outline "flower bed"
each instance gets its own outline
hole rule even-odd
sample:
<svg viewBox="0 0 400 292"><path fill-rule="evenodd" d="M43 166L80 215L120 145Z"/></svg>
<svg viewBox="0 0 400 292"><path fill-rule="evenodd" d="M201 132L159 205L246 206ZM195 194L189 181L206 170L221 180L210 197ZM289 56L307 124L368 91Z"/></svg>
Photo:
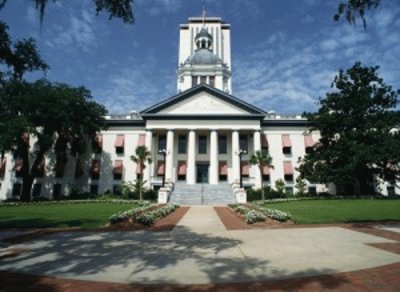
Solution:
<svg viewBox="0 0 400 292"><path fill-rule="evenodd" d="M151 225L156 221L159 219L164 217L176 210L179 206L177 205L166 205L153 211L147 211L136 217L135 220L140 223L147 226Z"/></svg>
<svg viewBox="0 0 400 292"><path fill-rule="evenodd" d="M277 220L281 222L283 222L287 221L291 219L291 215L290 214L276 209L268 208L260 204L255 203L255 204L252 205L258 210L264 214L268 217L272 219Z"/></svg>
<svg viewBox="0 0 400 292"><path fill-rule="evenodd" d="M120 212L111 216L110 215L109 221L111 224L115 224L116 223L121 222L129 218L135 217L142 213L143 213L157 206L156 204L151 204L147 202L140 207L135 207L129 210L124 212Z"/></svg>
<svg viewBox="0 0 400 292"><path fill-rule="evenodd" d="M243 215L246 223L251 224L258 222L265 221L266 217L264 214L256 210L252 209L245 205L229 205L234 211Z"/></svg>

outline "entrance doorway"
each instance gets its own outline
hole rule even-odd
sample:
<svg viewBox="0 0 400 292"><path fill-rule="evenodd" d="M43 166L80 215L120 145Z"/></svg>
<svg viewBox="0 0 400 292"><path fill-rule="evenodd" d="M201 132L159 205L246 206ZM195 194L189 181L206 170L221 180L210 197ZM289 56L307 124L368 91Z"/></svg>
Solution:
<svg viewBox="0 0 400 292"><path fill-rule="evenodd" d="M199 183L208 183L208 175L209 163L197 163L196 165L197 177L196 182Z"/></svg>

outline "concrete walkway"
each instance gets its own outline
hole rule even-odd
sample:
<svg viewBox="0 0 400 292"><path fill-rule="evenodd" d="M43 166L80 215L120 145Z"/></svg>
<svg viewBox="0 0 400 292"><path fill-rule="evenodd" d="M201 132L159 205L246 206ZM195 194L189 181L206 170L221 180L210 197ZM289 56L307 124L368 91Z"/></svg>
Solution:
<svg viewBox="0 0 400 292"><path fill-rule="evenodd" d="M400 255L392 253L367 245L369 243L391 243L395 241L338 227L274 229L227 231L211 207L192 207L172 232L122 231L110 232L69 232L53 234L28 243L13 245L13 248L33 250L15 257L4 258L0 260L0 270L23 272L38 275L48 275L74 279L126 283L142 283L197 284L260 281L339 273L369 268L400 262Z"/></svg>

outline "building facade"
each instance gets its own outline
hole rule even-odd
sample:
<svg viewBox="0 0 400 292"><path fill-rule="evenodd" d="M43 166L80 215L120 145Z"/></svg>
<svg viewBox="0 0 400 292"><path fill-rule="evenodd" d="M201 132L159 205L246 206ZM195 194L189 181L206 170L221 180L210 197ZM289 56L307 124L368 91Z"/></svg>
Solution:
<svg viewBox="0 0 400 292"><path fill-rule="evenodd" d="M41 177L35 178L31 196L54 198L69 194L73 189L96 193L113 192L122 182L135 181L139 175L139 167L130 159L138 146L146 146L151 152L152 163L146 167L143 174L147 187L160 188L164 178L167 183L198 184L236 184L242 176L244 187L260 188L262 180L273 187L278 179L284 180L286 192L295 192L295 182L299 174L296 170L297 162L319 138L318 132L310 134L307 130L307 121L300 116L285 116L274 113L268 113L232 95L232 82L230 26L217 17L189 18L189 23L180 25L180 39L177 84L178 94L162 101L138 113L134 112L123 116L106 116L108 129L98 134L89 151L78 159L71 156L61 170L57 168L51 152L40 166L43 170ZM22 182L17 173L22 164L8 153L0 166L0 199L18 198L22 189ZM265 168L260 175L259 167L249 164L250 156L257 150L267 151L272 156L274 169ZM334 185L307 184L309 193L325 192L336 193ZM390 185L384 185L383 194L393 192ZM34 136L29 141L34 146Z"/></svg>

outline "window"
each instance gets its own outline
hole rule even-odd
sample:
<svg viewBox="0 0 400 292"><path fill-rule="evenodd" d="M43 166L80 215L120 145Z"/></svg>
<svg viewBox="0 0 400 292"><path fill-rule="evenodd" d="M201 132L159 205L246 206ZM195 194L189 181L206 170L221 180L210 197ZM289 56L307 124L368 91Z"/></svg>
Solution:
<svg viewBox="0 0 400 292"><path fill-rule="evenodd" d="M293 187L285 187L285 193L291 195L293 195Z"/></svg>
<svg viewBox="0 0 400 292"><path fill-rule="evenodd" d="M394 186L388 186L387 188L387 192L388 196L394 196L396 195L395 188Z"/></svg>
<svg viewBox="0 0 400 292"><path fill-rule="evenodd" d="M227 152L227 136L223 135L219 136L219 138L218 142L219 142L218 148L219 154L226 154Z"/></svg>
<svg viewBox="0 0 400 292"><path fill-rule="evenodd" d="M227 181L227 175L219 175L219 181Z"/></svg>
<svg viewBox="0 0 400 292"><path fill-rule="evenodd" d="M53 199L59 200L62 194L62 185L58 183L53 185Z"/></svg>
<svg viewBox="0 0 400 292"><path fill-rule="evenodd" d="M269 154L269 148L267 147L262 147L262 149L261 149L263 153Z"/></svg>
<svg viewBox="0 0 400 292"><path fill-rule="evenodd" d="M103 136L100 134L99 134L95 137L93 138L92 143L92 149L94 153L101 153L102 151Z"/></svg>
<svg viewBox="0 0 400 292"><path fill-rule="evenodd" d="M41 192L42 184L35 183L33 186L32 196L35 198L40 196Z"/></svg>
<svg viewBox="0 0 400 292"><path fill-rule="evenodd" d="M97 196L98 192L98 186L97 184L93 184L91 185L90 186L90 193L92 194L96 194Z"/></svg>
<svg viewBox="0 0 400 292"><path fill-rule="evenodd" d="M317 188L314 186L309 186L308 189L308 194L314 196L317 194Z"/></svg>
<svg viewBox="0 0 400 292"><path fill-rule="evenodd" d="M192 76L192 87L193 87L198 85L198 77L196 76Z"/></svg>
<svg viewBox="0 0 400 292"><path fill-rule="evenodd" d="M20 196L21 194L22 188L22 184L20 183L15 183L13 186L12 192L12 196L14 197L16 196Z"/></svg>
<svg viewBox="0 0 400 292"><path fill-rule="evenodd" d="M186 179L186 175L178 175L177 179L178 177L178 181L185 181Z"/></svg>
<svg viewBox="0 0 400 292"><path fill-rule="evenodd" d="M270 175L268 174L263 174L262 176L263 182L269 184L270 182Z"/></svg>
<svg viewBox="0 0 400 292"><path fill-rule="evenodd" d="M158 151L162 150L166 150L166 136L164 135L160 135L158 138Z"/></svg>
<svg viewBox="0 0 400 292"><path fill-rule="evenodd" d="M125 137L122 133L121 135L117 135L116 137L115 146L117 155L118 154L123 154L124 152L124 139Z"/></svg>
<svg viewBox="0 0 400 292"><path fill-rule="evenodd" d="M186 136L184 135L179 135L178 140L178 153L181 154L185 154L186 152Z"/></svg>
<svg viewBox="0 0 400 292"><path fill-rule="evenodd" d="M201 154L206 154L207 152L207 137L203 135L201 135L200 137L199 135L198 148L198 153Z"/></svg>
<svg viewBox="0 0 400 292"><path fill-rule="evenodd" d="M206 76L200 76L200 83L202 84L206 84Z"/></svg>
<svg viewBox="0 0 400 292"><path fill-rule="evenodd" d="M287 155L291 155L292 151L291 152L291 147L283 147L282 150L283 154Z"/></svg>
<svg viewBox="0 0 400 292"><path fill-rule="evenodd" d="M244 151L248 152L248 142L247 135L240 135L239 143L240 149L241 150L246 150Z"/></svg>
<svg viewBox="0 0 400 292"><path fill-rule="evenodd" d="M98 180L100 176L100 160L96 159L94 159L93 161L92 159L91 172L91 179L94 180Z"/></svg>
<svg viewBox="0 0 400 292"><path fill-rule="evenodd" d="M284 176L284 180L287 182L293 182L293 175L291 174L285 174Z"/></svg>
<svg viewBox="0 0 400 292"><path fill-rule="evenodd" d="M121 160L115 160L113 166L113 176L114 180L120 180L122 179L123 169L123 161Z"/></svg>
<svg viewBox="0 0 400 292"><path fill-rule="evenodd" d="M209 77L210 79L210 84L209 85L213 87L215 87L215 76L211 76Z"/></svg>

